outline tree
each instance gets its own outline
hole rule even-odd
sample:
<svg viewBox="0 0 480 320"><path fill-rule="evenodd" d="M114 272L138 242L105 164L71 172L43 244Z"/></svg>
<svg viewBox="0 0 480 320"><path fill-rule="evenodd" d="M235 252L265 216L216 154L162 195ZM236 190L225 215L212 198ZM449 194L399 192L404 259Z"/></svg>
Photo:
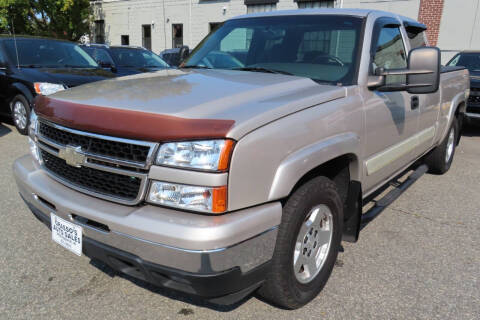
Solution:
<svg viewBox="0 0 480 320"><path fill-rule="evenodd" d="M0 32L5 33L12 33L14 28L15 34L22 34L38 36L45 36L65 39L73 41L78 41L83 34L89 33L90 19L90 0L0 0Z"/></svg>

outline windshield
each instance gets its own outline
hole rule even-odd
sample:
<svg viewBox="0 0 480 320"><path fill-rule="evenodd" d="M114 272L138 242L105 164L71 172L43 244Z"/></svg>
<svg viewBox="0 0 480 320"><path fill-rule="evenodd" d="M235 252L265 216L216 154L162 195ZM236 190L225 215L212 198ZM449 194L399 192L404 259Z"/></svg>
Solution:
<svg viewBox="0 0 480 320"><path fill-rule="evenodd" d="M288 74L310 78L316 81L339 85L348 85L356 82L357 58L363 20L356 17L333 15L297 15L295 16L282 16L251 18L231 20L226 22L213 32L198 45L185 63L185 67L196 68L228 69Z"/></svg>
<svg viewBox="0 0 480 320"><path fill-rule="evenodd" d="M5 46L6 50L12 62L17 66L17 56L16 51L18 50L18 64L22 67L38 67L61 68L67 67L82 68L98 68L98 64L84 51L74 43L44 39L17 39L16 44L17 50L16 49L14 40L5 40Z"/></svg>
<svg viewBox="0 0 480 320"><path fill-rule="evenodd" d="M152 52L147 50L142 49L128 48L111 48L110 51L117 66L120 67L153 68L167 68L170 66L158 56Z"/></svg>
<svg viewBox="0 0 480 320"><path fill-rule="evenodd" d="M471 72L469 73L480 73L480 53L460 53L455 56L448 64L448 66L462 66L466 68Z"/></svg>

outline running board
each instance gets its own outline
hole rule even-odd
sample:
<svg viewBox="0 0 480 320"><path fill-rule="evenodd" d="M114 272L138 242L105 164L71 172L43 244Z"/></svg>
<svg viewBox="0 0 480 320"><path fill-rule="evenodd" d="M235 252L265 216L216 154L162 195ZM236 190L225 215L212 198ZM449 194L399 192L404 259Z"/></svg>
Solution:
<svg viewBox="0 0 480 320"><path fill-rule="evenodd" d="M426 173L429 169L427 165L423 164L418 167L404 182L398 185L389 184L395 188L390 191L383 197L380 200L376 201L374 206L364 214L362 215L361 219L361 223L360 230L362 230L368 223L372 221L377 217L391 204L422 176Z"/></svg>

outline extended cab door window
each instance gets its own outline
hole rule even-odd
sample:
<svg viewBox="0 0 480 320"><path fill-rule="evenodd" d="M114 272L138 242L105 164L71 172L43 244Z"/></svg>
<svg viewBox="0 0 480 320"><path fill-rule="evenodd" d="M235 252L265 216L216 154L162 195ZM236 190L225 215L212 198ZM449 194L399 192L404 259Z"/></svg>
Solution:
<svg viewBox="0 0 480 320"><path fill-rule="evenodd" d="M375 54L373 60L373 71L377 68L394 69L407 67L407 56L403 39L399 27L384 26L381 29L378 36L375 47ZM405 82L405 76L401 75L396 75L394 76L389 76L385 79L387 84Z"/></svg>

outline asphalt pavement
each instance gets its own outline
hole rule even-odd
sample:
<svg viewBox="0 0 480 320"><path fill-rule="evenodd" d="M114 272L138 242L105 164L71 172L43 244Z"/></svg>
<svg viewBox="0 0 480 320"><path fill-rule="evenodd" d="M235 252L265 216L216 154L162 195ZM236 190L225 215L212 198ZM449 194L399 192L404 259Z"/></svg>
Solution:
<svg viewBox="0 0 480 320"><path fill-rule="evenodd" d="M11 168L14 159L28 152L27 138L19 135L11 125L0 123L0 319L272 319L480 319L480 128L470 128L462 139L451 170L444 176L425 175L379 216L364 228L357 244L344 243L332 275L322 293L308 305L296 311L288 311L276 308L253 296L232 307L218 307L146 285L133 279L117 275L101 264L93 263L86 257L78 257L53 242L47 228L33 217L18 195Z"/></svg>

